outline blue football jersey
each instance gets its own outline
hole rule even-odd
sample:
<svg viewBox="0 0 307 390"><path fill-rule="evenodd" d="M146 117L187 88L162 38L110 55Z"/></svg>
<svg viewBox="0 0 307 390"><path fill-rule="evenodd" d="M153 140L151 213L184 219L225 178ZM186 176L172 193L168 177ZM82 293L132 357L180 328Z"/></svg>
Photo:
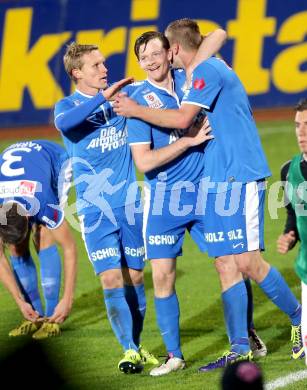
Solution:
<svg viewBox="0 0 307 390"><path fill-rule="evenodd" d="M205 108L211 126L214 137L206 146L204 161L204 177L210 177L211 182L215 183L222 182L231 183L238 182L245 183L262 179L271 175L262 147L247 95L241 82L231 68L222 60L212 57L196 67L193 73L191 85L183 97L182 104L192 104ZM209 188L209 192L218 192L218 187Z"/></svg>
<svg viewBox="0 0 307 390"><path fill-rule="evenodd" d="M27 211L30 217L30 222L44 225L51 229L58 227L63 221L64 215L59 197L59 174L64 163L69 158L64 148L57 144L49 141L41 140L36 140L32 141L25 141L16 143L6 148L0 156L0 205L13 200L23 205Z"/></svg>
<svg viewBox="0 0 307 390"><path fill-rule="evenodd" d="M190 148L180 156L172 161L145 174L145 178L153 190L158 181L165 181L166 185L166 190L171 190L174 184L183 181L188 182L191 186L199 182L203 174L203 156L204 144L196 147ZM135 92L130 96L140 104L153 108L162 109L178 109L180 106L180 98L183 97L183 91L185 79L185 73L181 71L173 71L174 90L172 95L167 89L159 87L148 80L144 81ZM185 134L186 130L164 128L152 125L148 123L135 118L131 118L127 120L128 132L128 141L130 145L141 144L145 143L150 144L152 149L160 149L174 142Z"/></svg>
<svg viewBox="0 0 307 390"><path fill-rule="evenodd" d="M139 198L139 191L128 192L128 189L134 187L136 180L135 172L130 149L127 143L126 119L115 114L110 104L106 102L93 111L86 119L69 131L62 134L65 146L71 159L77 195L77 210L79 214L110 210L133 202ZM55 123L57 126L57 119L67 111L90 100L92 96L86 95L76 90L73 94L61 100L55 105ZM130 192L133 196L129 197Z"/></svg>

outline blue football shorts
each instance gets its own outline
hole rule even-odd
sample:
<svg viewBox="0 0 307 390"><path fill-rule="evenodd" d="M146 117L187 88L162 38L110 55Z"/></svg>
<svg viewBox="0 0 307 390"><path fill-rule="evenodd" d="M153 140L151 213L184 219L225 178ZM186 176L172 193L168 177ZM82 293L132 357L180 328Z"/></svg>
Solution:
<svg viewBox="0 0 307 390"><path fill-rule="evenodd" d="M134 223L130 225L127 219L125 207L123 206L112 210L112 217L105 215L98 211L95 213L90 213L79 216L82 235L89 258L97 275L107 270L114 269L119 269L125 267L140 270L144 269L144 255L145 251L142 234L142 221L143 217L142 213L135 214Z"/></svg>
<svg viewBox="0 0 307 390"><path fill-rule="evenodd" d="M265 193L265 180L240 185L224 192L218 193L208 193L205 204L204 217L204 236L207 247L209 257L216 257L233 254L237 254L257 250L264 250L264 215Z"/></svg>
<svg viewBox="0 0 307 390"><path fill-rule="evenodd" d="M176 190L161 192L151 192L145 188L144 217L144 227L145 257L149 259L171 258L175 258L182 255L182 247L186 230L189 231L192 238L202 252L206 252L206 245L204 240L203 229L202 205L199 199L198 184L187 188L182 188L182 190Z"/></svg>

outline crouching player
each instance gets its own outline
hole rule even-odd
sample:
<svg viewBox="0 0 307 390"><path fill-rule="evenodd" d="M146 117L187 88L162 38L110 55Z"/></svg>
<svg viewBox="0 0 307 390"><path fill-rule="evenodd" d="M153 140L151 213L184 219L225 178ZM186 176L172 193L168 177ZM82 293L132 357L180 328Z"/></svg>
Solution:
<svg viewBox="0 0 307 390"><path fill-rule="evenodd" d="M67 318L72 306L76 272L76 250L75 243L67 223L64 218L63 206L66 200L71 176L67 162L68 156L62 147L53 142L37 140L16 143L6 148L0 156L0 251L4 257L4 245L8 250L13 270L21 291L25 299L39 315L40 319L34 322L29 321L29 316L17 327L10 332L9 336L18 336L32 334L33 339L41 339L60 334L60 324ZM39 291L36 268L30 250L30 241L31 231L34 246L39 258L42 288L45 304L44 310ZM63 297L59 299L61 279L61 259L56 244L61 245L64 256L64 268L65 280Z"/></svg>

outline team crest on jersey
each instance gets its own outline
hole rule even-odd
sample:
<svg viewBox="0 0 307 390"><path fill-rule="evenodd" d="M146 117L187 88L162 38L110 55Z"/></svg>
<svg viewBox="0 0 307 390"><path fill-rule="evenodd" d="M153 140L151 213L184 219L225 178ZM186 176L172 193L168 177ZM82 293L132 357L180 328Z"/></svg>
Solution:
<svg viewBox="0 0 307 390"><path fill-rule="evenodd" d="M195 89L197 89L202 90L205 86L206 85L204 80L203 78L199 79L196 78L193 83L194 90Z"/></svg>
<svg viewBox="0 0 307 390"><path fill-rule="evenodd" d="M38 182L26 180L17 180L15 181L5 181L1 182L0 187L0 196L1 198L22 197L34 197L36 189L37 183Z"/></svg>
<svg viewBox="0 0 307 390"><path fill-rule="evenodd" d="M163 103L162 102L154 92L151 92L144 95L143 96L147 103L149 107L154 108L159 108L163 107Z"/></svg>

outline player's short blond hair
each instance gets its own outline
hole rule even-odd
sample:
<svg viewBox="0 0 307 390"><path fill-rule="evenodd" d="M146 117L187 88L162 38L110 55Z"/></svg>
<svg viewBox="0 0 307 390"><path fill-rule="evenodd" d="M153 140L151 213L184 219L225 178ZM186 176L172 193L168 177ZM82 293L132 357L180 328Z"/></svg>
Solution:
<svg viewBox="0 0 307 390"><path fill-rule="evenodd" d="M65 69L70 78L75 82L77 81L74 77L72 73L73 68L74 69L81 69L83 65L83 60L82 58L84 54L87 54L94 50L99 50L98 46L96 45L78 44L75 42L73 42L68 45L67 46L65 54L63 58L64 64Z"/></svg>
<svg viewBox="0 0 307 390"><path fill-rule="evenodd" d="M200 32L198 24L194 20L187 18L182 18L184 19L179 19L172 22L166 27L165 33L171 45L176 42L180 44L185 50L197 50L200 45L202 41L202 36Z"/></svg>

